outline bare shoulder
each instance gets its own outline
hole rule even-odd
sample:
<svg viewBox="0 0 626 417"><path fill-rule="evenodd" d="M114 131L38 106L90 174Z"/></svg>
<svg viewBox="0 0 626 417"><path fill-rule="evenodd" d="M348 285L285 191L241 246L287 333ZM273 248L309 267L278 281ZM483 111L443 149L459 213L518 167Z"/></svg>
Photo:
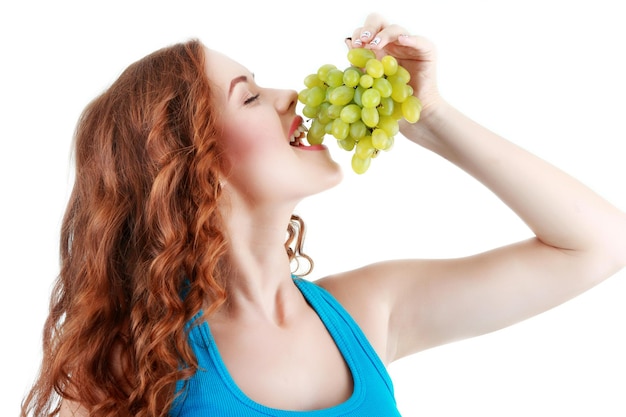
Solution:
<svg viewBox="0 0 626 417"><path fill-rule="evenodd" d="M358 313L359 308L364 307L364 304L370 304L372 295L376 294L375 298L384 304L383 299L385 292L385 283L384 277L393 271L391 265L395 262L383 262L364 266L360 268L339 273L327 276L316 281L316 283L328 291L346 308L351 312Z"/></svg>
<svg viewBox="0 0 626 417"><path fill-rule="evenodd" d="M383 362L388 363L388 325L391 312L391 302L392 293L384 277L394 273L394 262L386 262L368 265L357 269L334 274L320 279L314 282L329 292L346 310L357 323L377 352Z"/></svg>

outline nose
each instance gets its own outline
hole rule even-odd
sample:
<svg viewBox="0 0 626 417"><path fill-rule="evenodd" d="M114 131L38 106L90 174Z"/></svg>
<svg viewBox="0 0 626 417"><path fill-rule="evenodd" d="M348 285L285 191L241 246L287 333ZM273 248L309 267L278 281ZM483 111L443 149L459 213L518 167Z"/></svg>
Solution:
<svg viewBox="0 0 626 417"><path fill-rule="evenodd" d="M281 113L287 113L292 112L295 108L297 104L298 97L298 93L294 90L278 90L278 97L276 105L277 109Z"/></svg>

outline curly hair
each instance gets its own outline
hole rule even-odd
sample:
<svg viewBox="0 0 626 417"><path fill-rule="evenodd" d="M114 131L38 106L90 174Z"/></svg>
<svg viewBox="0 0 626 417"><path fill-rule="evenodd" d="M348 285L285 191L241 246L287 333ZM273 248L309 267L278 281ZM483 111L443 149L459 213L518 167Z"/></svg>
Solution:
<svg viewBox="0 0 626 417"><path fill-rule="evenodd" d="M205 73L205 47L196 39L158 50L128 67L110 87L88 105L81 116L75 134L75 180L61 228L60 272L55 283L43 335L43 358L39 376L22 405L22 416L58 416L62 398L80 403L92 417L162 417L167 415L173 401L177 381L188 379L197 369L195 357L187 342L185 325L201 308L210 313L227 300L224 285L226 243L217 203L220 197L221 155L209 80ZM304 223L293 215L288 230L286 247L290 260L307 256L301 254Z"/></svg>

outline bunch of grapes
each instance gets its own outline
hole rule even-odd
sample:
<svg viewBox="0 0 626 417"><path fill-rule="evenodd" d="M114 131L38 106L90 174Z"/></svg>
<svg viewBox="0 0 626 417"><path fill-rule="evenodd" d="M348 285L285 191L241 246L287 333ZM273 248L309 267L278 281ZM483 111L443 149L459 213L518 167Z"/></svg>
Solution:
<svg viewBox="0 0 626 417"><path fill-rule="evenodd" d="M393 56L388 55L379 60L371 49L355 48L350 50L347 57L351 65L342 71L332 64L321 65L316 73L305 76L304 83L306 88L300 91L298 98L304 106L302 112L311 122L307 135L307 141L312 145L321 144L327 134L332 135L343 150L354 151L351 162L352 170L358 174L366 172L371 163L371 159L376 157L380 151L388 151L393 145L395 136L399 130L398 121L403 118L412 124L418 121L422 107L421 103L417 97L413 96L413 89L408 83L410 79L410 73L399 64Z"/></svg>

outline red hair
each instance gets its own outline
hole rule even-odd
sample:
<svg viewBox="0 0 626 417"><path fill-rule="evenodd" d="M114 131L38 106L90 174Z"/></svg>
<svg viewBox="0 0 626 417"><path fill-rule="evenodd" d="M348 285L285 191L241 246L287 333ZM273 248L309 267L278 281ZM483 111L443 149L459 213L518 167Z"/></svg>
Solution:
<svg viewBox="0 0 626 417"><path fill-rule="evenodd" d="M176 382L189 377L196 368L195 358L186 340L185 323L210 300L210 310L218 307L226 297L220 281L225 245L217 203L220 196L220 153L209 82L205 74L203 44L194 40L157 51L128 67L110 88L88 105L80 118L75 135L75 182L64 218L61 233L61 269L54 288L43 337L43 364L38 378L22 405L22 415L51 416L59 413L59 396L80 403L93 417L148 416L166 416L172 402Z"/></svg>
<svg viewBox="0 0 626 417"><path fill-rule="evenodd" d="M39 417L59 415L60 399L72 400L85 408L91 417L162 417L167 415L174 399L176 383L190 377L197 368L195 357L187 342L185 325L202 308L210 314L226 300L224 288L226 242L217 205L221 192L219 183L222 161L209 81L206 75L204 46L195 39L156 51L128 67L110 87L86 107L78 123L75 135L75 181L61 229L61 268L52 293L49 315L44 326L42 366L38 378L22 404L22 416L33 415ZM301 252L305 225L299 217L292 215L285 246L290 260L304 259L312 269L312 260Z"/></svg>

